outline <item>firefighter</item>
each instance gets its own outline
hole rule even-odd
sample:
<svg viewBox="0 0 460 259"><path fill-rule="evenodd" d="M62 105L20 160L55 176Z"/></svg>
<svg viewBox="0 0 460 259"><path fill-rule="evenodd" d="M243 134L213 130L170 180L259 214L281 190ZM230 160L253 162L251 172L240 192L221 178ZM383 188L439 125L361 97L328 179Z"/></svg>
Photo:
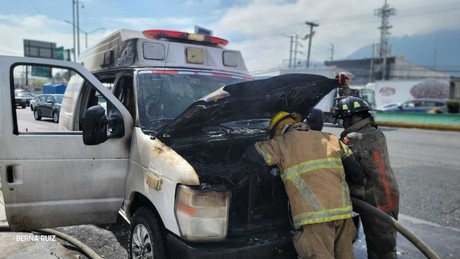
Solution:
<svg viewBox="0 0 460 259"><path fill-rule="evenodd" d="M386 141L385 137L374 121L372 116L369 112L371 109L370 105L364 100L360 98L351 96L347 96L339 99L335 108L335 116L343 120L343 124L344 130L340 136L343 143L347 144L354 154L363 168L366 179L364 201L374 206L397 220L399 211L399 190L398 185L390 164ZM366 238L368 258L396 258L396 230L390 227L370 214L357 210L361 218Z"/></svg>
<svg viewBox="0 0 460 259"><path fill-rule="evenodd" d="M269 136L267 140L258 142L248 147L244 157L251 162L262 165L277 166L280 172L290 204L291 219L296 231L292 241L299 256L303 258L354 258L352 243L356 230L351 217L352 209L350 198L350 190L347 185L346 177L352 187L352 193L359 193L359 189L364 190L364 175L358 163L347 146L340 142L338 138L331 134L310 130L306 123L301 122L298 114L281 111L272 118L269 125ZM354 173L345 175L344 168Z"/></svg>

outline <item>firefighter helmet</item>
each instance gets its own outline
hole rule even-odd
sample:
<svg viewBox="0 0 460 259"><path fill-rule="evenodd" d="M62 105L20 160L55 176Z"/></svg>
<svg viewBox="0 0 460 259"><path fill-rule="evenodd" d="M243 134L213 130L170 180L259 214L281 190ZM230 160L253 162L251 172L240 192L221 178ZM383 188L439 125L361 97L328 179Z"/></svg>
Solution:
<svg viewBox="0 0 460 259"><path fill-rule="evenodd" d="M279 112L273 116L269 124L268 131L269 129L269 137L272 138L275 136L278 136L282 134L282 131L286 124L291 123L291 124L302 121L301 120L301 118L300 114L294 113L290 113L285 111L281 111Z"/></svg>
<svg viewBox="0 0 460 259"><path fill-rule="evenodd" d="M364 99L352 96L346 96L348 97L341 98L337 101L337 105L334 109L334 117L343 119L344 118L349 117L357 113L371 110L371 106Z"/></svg>

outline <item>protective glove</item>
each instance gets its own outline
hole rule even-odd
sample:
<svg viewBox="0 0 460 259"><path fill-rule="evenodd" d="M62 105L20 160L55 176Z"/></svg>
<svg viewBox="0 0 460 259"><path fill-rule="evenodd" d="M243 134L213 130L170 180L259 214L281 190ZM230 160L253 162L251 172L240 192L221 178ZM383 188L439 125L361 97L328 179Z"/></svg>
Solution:
<svg viewBox="0 0 460 259"><path fill-rule="evenodd" d="M341 72L337 74L335 78L338 80L339 86L348 85L349 83L350 76L346 73L345 72Z"/></svg>
<svg viewBox="0 0 460 259"><path fill-rule="evenodd" d="M349 187L350 191L350 195L353 197L357 198L361 200L364 200L365 198L365 187L361 185L350 185Z"/></svg>
<svg viewBox="0 0 460 259"><path fill-rule="evenodd" d="M341 97L350 96L351 94L351 89L349 86L349 82L350 78L349 74L348 74L344 72L341 72L336 75L336 79L338 80L339 90L339 96Z"/></svg>

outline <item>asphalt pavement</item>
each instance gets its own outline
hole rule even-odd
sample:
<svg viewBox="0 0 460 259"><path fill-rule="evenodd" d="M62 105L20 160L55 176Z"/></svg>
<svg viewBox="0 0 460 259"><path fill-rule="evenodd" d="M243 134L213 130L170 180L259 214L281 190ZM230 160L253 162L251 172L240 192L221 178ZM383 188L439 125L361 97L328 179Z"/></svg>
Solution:
<svg viewBox="0 0 460 259"><path fill-rule="evenodd" d="M36 258L40 259L57 258L80 258L78 253L71 249L72 246L52 235L44 235L36 233L24 232L12 232L8 230L8 224L6 218L2 193L0 190L0 259L23 259ZM417 236L441 258L460 258L460 229L443 226L401 214L398 221ZM426 258L413 244L400 234L398 234L397 242L398 258L403 259ZM355 242L354 247L355 257L358 259L363 259L367 258L366 251L365 237L361 226L359 236L361 237Z"/></svg>
<svg viewBox="0 0 460 259"><path fill-rule="evenodd" d="M17 232L11 232L9 229L5 213L3 198L2 192L0 190L0 259L43 259L66 258L78 258L78 256L71 252L58 241L56 236L52 235L42 235L37 233Z"/></svg>

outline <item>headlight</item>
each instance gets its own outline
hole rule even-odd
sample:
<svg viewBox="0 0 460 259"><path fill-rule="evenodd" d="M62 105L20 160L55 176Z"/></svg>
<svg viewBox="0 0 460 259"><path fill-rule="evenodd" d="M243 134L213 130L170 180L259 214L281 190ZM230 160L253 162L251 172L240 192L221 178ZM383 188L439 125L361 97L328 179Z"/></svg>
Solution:
<svg viewBox="0 0 460 259"><path fill-rule="evenodd" d="M176 219L177 219L182 236L187 240L195 241L214 240L221 240L225 238L227 234L228 220L228 215L231 192L227 190L223 191L215 190L195 190L187 186L180 185L177 189L175 209Z"/></svg>

